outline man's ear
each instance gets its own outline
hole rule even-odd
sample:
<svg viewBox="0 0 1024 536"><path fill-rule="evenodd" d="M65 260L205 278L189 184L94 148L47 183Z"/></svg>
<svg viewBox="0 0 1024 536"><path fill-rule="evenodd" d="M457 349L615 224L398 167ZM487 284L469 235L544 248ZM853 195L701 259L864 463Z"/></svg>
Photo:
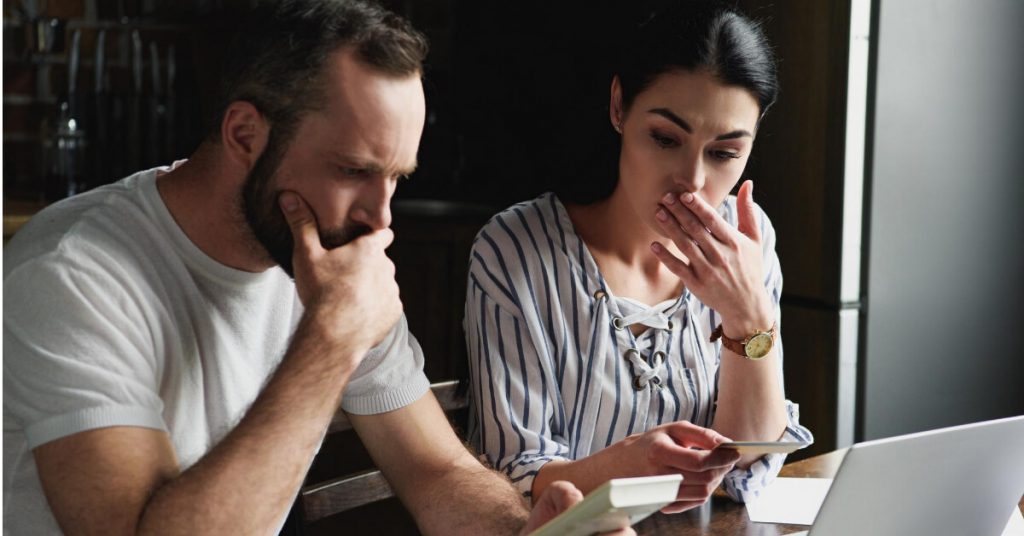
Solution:
<svg viewBox="0 0 1024 536"><path fill-rule="evenodd" d="M266 146L270 131L270 125L263 114L252 104L246 101L235 101L228 106L224 114L221 126L221 141L228 157L250 171Z"/></svg>

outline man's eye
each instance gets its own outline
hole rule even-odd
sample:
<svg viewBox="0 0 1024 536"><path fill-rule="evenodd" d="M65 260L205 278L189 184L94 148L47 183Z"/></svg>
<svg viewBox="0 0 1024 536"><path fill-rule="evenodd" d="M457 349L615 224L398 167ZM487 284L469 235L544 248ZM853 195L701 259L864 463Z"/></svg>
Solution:
<svg viewBox="0 0 1024 536"><path fill-rule="evenodd" d="M367 170L362 168L340 167L341 171L344 175L355 177L361 177L367 175Z"/></svg>

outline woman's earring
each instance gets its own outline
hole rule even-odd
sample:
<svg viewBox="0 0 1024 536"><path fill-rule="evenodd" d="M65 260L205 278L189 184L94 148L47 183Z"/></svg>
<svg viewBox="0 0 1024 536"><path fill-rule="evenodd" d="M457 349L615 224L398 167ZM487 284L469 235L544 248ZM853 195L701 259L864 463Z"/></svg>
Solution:
<svg viewBox="0 0 1024 536"><path fill-rule="evenodd" d="M614 129L620 134L622 134L622 123L620 122L614 125Z"/></svg>

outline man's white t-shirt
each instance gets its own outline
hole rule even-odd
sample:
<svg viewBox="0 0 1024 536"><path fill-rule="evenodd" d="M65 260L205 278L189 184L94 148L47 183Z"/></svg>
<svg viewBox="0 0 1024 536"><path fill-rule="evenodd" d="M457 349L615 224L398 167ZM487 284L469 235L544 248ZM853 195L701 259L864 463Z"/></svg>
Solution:
<svg viewBox="0 0 1024 536"><path fill-rule="evenodd" d="M292 280L278 267L259 273L243 272L218 263L193 244L176 223L158 193L155 179L164 168L143 171L126 179L58 203L35 216L4 249L3 316L4 532L11 534L60 534L40 486L31 448L85 430L113 426L138 426L167 431L183 470L195 463L238 423L282 358L303 311ZM415 401L429 389L421 351L403 317L382 344L370 351L347 385L341 406L350 413L369 414L394 410Z"/></svg>

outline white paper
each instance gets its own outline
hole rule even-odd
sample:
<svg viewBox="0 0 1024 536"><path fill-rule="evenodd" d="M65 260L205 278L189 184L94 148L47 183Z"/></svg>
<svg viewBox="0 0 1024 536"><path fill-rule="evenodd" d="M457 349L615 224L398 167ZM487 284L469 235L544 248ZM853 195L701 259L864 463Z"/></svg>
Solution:
<svg viewBox="0 0 1024 536"><path fill-rule="evenodd" d="M832 482L830 478L791 478L779 477L772 484L761 491L759 498L755 501L746 503L746 509L750 520L754 522L795 524L800 525L812 525L816 516Z"/></svg>
<svg viewBox="0 0 1024 536"><path fill-rule="evenodd" d="M1018 508L1014 508L1010 518L1001 536L1024 536L1024 517Z"/></svg>

